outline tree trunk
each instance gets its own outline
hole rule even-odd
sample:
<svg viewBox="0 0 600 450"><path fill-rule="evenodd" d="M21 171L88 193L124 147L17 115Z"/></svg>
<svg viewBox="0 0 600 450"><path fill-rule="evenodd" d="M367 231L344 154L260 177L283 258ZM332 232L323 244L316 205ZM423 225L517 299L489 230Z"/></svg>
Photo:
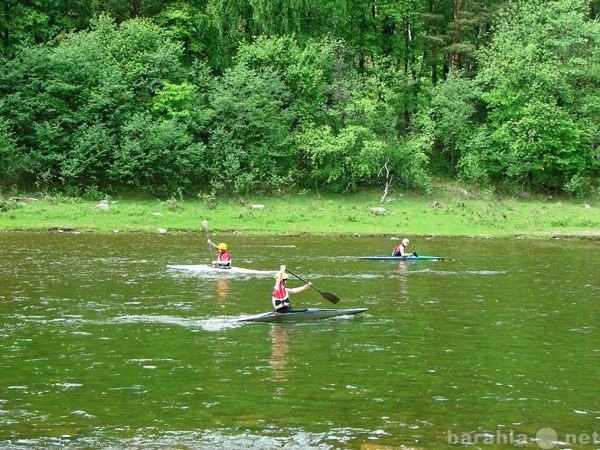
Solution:
<svg viewBox="0 0 600 450"><path fill-rule="evenodd" d="M405 75L408 75L410 60L409 62L410 54L410 40L411 40L409 24L407 19L404 19L404 37L405 41L404 64L404 71Z"/></svg>
<svg viewBox="0 0 600 450"><path fill-rule="evenodd" d="M139 16L140 15L141 1L142 0L132 0L131 5L132 14L132 18L135 18Z"/></svg>
<svg viewBox="0 0 600 450"><path fill-rule="evenodd" d="M437 85L438 79L436 59L437 57L437 47L434 43L431 48L432 70L431 75L432 85L435 86Z"/></svg>
<svg viewBox="0 0 600 450"><path fill-rule="evenodd" d="M461 0L455 0L455 10L454 19L455 19L453 43L457 45L460 41L460 27L459 22L461 10ZM460 69L460 55L458 52L454 51L452 55L452 69L456 70Z"/></svg>
<svg viewBox="0 0 600 450"><path fill-rule="evenodd" d="M4 14L6 26L4 30L0 31L1 39L2 37L2 42L4 47L4 51L3 53L7 54L10 43L10 31L9 33L10 15L11 9L8 1L6 0L4 3Z"/></svg>

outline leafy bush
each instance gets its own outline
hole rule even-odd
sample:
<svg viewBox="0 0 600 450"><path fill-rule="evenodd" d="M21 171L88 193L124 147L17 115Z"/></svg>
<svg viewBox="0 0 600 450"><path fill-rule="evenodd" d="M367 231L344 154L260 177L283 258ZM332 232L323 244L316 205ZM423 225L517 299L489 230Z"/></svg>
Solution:
<svg viewBox="0 0 600 450"><path fill-rule="evenodd" d="M212 187L230 192L244 193L257 189L268 189L287 183L286 175L295 162L290 159L290 129L293 116L289 110L289 90L274 71L268 68L261 71L251 69L242 64L238 64L224 74L211 94L210 103L214 116L214 127L209 138L205 164L209 171Z"/></svg>
<svg viewBox="0 0 600 450"><path fill-rule="evenodd" d="M386 152L386 144L378 139L367 128L353 125L343 128L336 136L329 127L306 127L303 132L297 134L297 145L308 161L308 183L327 187L335 192L354 191L360 183L374 178L385 162Z"/></svg>
<svg viewBox="0 0 600 450"><path fill-rule="evenodd" d="M480 93L476 85L470 80L457 73L451 73L447 80L433 88L431 101L428 107L416 117L416 125L419 132L428 127L423 123L430 121L429 127L432 134L433 140L430 152L432 161L438 170L454 175L461 159L472 145L471 141L477 125L477 104Z"/></svg>
<svg viewBox="0 0 600 450"><path fill-rule="evenodd" d="M570 193L577 197L582 197L585 193L588 182L585 178L579 175L575 175L565 184L564 189L565 191Z"/></svg>
<svg viewBox="0 0 600 450"><path fill-rule="evenodd" d="M402 188L415 189L427 192L431 189L431 185L429 176L427 172L429 162L428 151L431 145L429 138L426 134L415 136L397 147L389 153L392 171Z"/></svg>
<svg viewBox="0 0 600 450"><path fill-rule="evenodd" d="M600 60L600 28L597 22L589 20L587 2L579 0L560 0L549 2L542 0L516 1L502 16L490 46L479 53L480 68L476 80L482 91L482 97L488 110L487 123L491 143L483 146L493 148L493 158L486 158L493 165L485 168L494 180L506 179L536 188L573 190L580 183L569 181L593 172L597 166L592 154L598 128L597 122L600 100L599 90L587 88L598 85L597 76L592 74L591 67L598 67ZM489 152L481 149L475 152L481 155Z"/></svg>
<svg viewBox="0 0 600 450"><path fill-rule="evenodd" d="M125 185L164 195L168 195L185 189L201 179L203 175L202 171L205 149L203 144L194 142L184 126L175 120L157 120L146 114L137 114L125 126L122 131L122 141L114 156L114 162L108 172L111 180L115 185Z"/></svg>
<svg viewBox="0 0 600 450"><path fill-rule="evenodd" d="M114 162L113 152L117 145L117 140L112 131L105 124L93 124L91 125L83 125L73 133L71 147L67 149L64 161L60 165L62 177L67 186L101 186L105 188L109 188L108 172Z"/></svg>
<svg viewBox="0 0 600 450"><path fill-rule="evenodd" d="M163 157L165 165L178 160L174 167L157 168L161 163L156 160L146 161L143 165L139 160L130 164L137 169L153 167L155 171L147 176L137 173L126 180L117 164L124 162L114 155L126 153L120 143L125 132L125 138L131 138L129 121L134 116L150 109L152 96L166 81L179 82L184 72L180 61L181 47L167 38L163 30L148 20L138 19L125 22L118 27L111 18L99 17L93 23L91 31L69 34L55 46L46 45L26 47L0 71L0 87L2 94L0 105L0 117L4 117L17 132L0 157L7 158L9 153L19 152L19 175L24 183L41 183L44 189L61 184L78 188L83 186L114 187L119 183L140 188L151 188L137 183L158 181L157 173L162 171L165 179L169 173L177 174L181 168L180 157ZM155 151L146 151L153 145L147 141L140 143L140 154L155 155ZM176 142L169 147L181 147L183 136L171 133ZM169 134L168 125L161 125L155 135ZM7 161L2 166L16 175L15 165ZM181 176L173 182L165 182L169 189L183 181ZM130 165L127 160L124 171L130 170ZM5 130L0 124L0 134ZM189 178L184 184L192 183ZM125 145L133 145L130 140Z"/></svg>
<svg viewBox="0 0 600 450"><path fill-rule="evenodd" d="M19 148L16 136L14 134L11 129L10 124L6 119L0 117L0 180L7 180L13 178L18 174L19 166L19 161L22 150Z"/></svg>

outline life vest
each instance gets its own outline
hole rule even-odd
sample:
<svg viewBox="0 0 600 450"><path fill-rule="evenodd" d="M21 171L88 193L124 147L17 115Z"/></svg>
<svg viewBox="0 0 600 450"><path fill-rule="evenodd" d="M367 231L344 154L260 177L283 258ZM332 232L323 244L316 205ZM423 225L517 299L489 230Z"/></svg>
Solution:
<svg viewBox="0 0 600 450"><path fill-rule="evenodd" d="M218 259L221 262L227 262L231 260L230 255L228 251L226 251L224 252L219 254Z"/></svg>
<svg viewBox="0 0 600 450"><path fill-rule="evenodd" d="M405 247L401 244L394 249L392 257L393 256L402 256L402 251L404 250L405 252Z"/></svg>
<svg viewBox="0 0 600 450"><path fill-rule="evenodd" d="M286 289L283 284L282 280L277 280L274 286L273 295L273 301L278 300L285 300L289 298L289 295Z"/></svg>

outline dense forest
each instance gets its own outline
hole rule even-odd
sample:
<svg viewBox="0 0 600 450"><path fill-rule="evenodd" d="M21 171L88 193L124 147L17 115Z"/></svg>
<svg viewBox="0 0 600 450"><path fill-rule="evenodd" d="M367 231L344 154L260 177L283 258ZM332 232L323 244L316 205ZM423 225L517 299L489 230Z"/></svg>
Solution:
<svg viewBox="0 0 600 450"><path fill-rule="evenodd" d="M147 192L157 195L266 192L288 188L346 192L374 185L427 191L432 176L442 176L487 188L580 194L600 191L600 0L118 0L3 0L0 12L0 183L6 189L54 189L74 195L99 195L108 193Z"/></svg>

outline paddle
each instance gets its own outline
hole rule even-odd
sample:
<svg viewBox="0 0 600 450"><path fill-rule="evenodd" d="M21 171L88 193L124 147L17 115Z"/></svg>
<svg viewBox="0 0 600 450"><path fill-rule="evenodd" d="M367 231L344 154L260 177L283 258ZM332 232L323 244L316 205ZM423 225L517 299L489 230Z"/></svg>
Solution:
<svg viewBox="0 0 600 450"><path fill-rule="evenodd" d="M326 292L322 291L315 286L311 284L311 287L315 289L316 291L320 293L320 295L331 302L335 304L340 300L337 296L329 292ZM296 278L305 283L309 283L307 281L298 275L286 268L286 272L287 272Z"/></svg>
<svg viewBox="0 0 600 450"><path fill-rule="evenodd" d="M208 229L208 224L207 220L202 220L201 225L206 235L207 241L209 240ZM209 253L209 265L212 265L212 250L210 244L207 242Z"/></svg>

